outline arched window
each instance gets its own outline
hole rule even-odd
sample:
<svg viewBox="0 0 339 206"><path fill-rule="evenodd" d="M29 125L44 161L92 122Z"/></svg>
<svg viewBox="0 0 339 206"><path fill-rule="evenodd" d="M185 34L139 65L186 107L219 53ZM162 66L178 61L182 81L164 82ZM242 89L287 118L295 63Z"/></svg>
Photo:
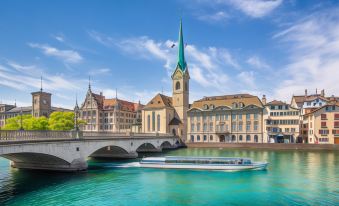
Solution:
<svg viewBox="0 0 339 206"><path fill-rule="evenodd" d="M194 142L194 137L195 136L191 135L191 142Z"/></svg>
<svg viewBox="0 0 339 206"><path fill-rule="evenodd" d="M204 110L208 110L209 108L207 104L206 104L203 106Z"/></svg>
<svg viewBox="0 0 339 206"><path fill-rule="evenodd" d="M200 135L197 135L197 141L200 141Z"/></svg>
<svg viewBox="0 0 339 206"><path fill-rule="evenodd" d="M232 142L235 142L236 140L236 136L234 135L232 135Z"/></svg>
<svg viewBox="0 0 339 206"><path fill-rule="evenodd" d="M160 129L160 116L158 113L157 118L157 130L159 133Z"/></svg>
<svg viewBox="0 0 339 206"><path fill-rule="evenodd" d="M238 104L235 102L233 103L232 104L232 108L234 109L238 108Z"/></svg>
<svg viewBox="0 0 339 206"><path fill-rule="evenodd" d="M210 141L213 141L213 135L210 135Z"/></svg>
<svg viewBox="0 0 339 206"><path fill-rule="evenodd" d="M239 141L242 141L243 140L243 136L241 134L239 137Z"/></svg>
<svg viewBox="0 0 339 206"><path fill-rule="evenodd" d="M249 135L246 136L246 141L251 141L251 136Z"/></svg>
<svg viewBox="0 0 339 206"><path fill-rule="evenodd" d="M185 91L188 91L188 83L186 81L185 86Z"/></svg>
<svg viewBox="0 0 339 206"><path fill-rule="evenodd" d="M176 82L176 87L175 85L176 90L180 90L180 82L178 82L180 81Z"/></svg>
<svg viewBox="0 0 339 206"><path fill-rule="evenodd" d="M172 133L175 137L176 133L176 129L174 127L172 130Z"/></svg>
<svg viewBox="0 0 339 206"><path fill-rule="evenodd" d="M147 128L149 132L150 130L150 115L148 115L147 118Z"/></svg>
<svg viewBox="0 0 339 206"><path fill-rule="evenodd" d="M258 136L256 134L254 137L254 141L257 142L258 142Z"/></svg>
<svg viewBox="0 0 339 206"><path fill-rule="evenodd" d="M155 112L152 112L152 131L155 131Z"/></svg>

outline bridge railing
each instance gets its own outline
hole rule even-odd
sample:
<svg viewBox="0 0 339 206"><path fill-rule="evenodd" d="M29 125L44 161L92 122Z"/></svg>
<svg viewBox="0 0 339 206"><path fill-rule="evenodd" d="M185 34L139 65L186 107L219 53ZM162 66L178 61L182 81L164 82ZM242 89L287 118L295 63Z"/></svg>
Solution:
<svg viewBox="0 0 339 206"><path fill-rule="evenodd" d="M115 138L113 137L121 138L125 138L123 137L130 138L139 138L137 137L143 138L148 137L150 138L155 137L153 138L160 137L169 137L174 136L170 134L158 133L135 133L131 132L123 133L104 132L100 132L94 131L96 132L83 132L82 134L82 138L106 138L104 137L111 138Z"/></svg>
<svg viewBox="0 0 339 206"><path fill-rule="evenodd" d="M152 138L169 137L173 137L173 134L155 133L134 133L130 132L124 133L100 132L94 131L96 132L70 131L33 131L25 130L21 131L15 130L0 130L0 142L27 141L39 141L60 140L83 139L97 139L128 138Z"/></svg>
<svg viewBox="0 0 339 206"><path fill-rule="evenodd" d="M14 141L22 141L43 140L64 139L73 139L77 137L77 133L74 131L32 131L26 130L22 131L14 130L1 130L0 133L0 140L1 142Z"/></svg>

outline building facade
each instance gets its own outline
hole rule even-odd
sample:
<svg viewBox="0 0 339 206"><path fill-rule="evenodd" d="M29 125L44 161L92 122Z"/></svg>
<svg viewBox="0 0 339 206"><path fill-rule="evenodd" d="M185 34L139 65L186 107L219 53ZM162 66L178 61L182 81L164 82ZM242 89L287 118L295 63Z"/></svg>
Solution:
<svg viewBox="0 0 339 206"><path fill-rule="evenodd" d="M264 142L273 143L292 143L301 142L297 139L300 137L299 129L300 123L300 110L297 108L295 108L290 105L280 101L275 100L270 102L265 105L264 114Z"/></svg>
<svg viewBox="0 0 339 206"><path fill-rule="evenodd" d="M172 80L172 97L167 96L162 94L158 94L146 105L142 111L142 128L143 132L150 133L171 133L180 137L182 141L186 141L187 131L187 111L189 108L189 81L190 77L185 59L184 51L184 47L182 26L182 22L180 22L179 37L179 41L178 60L176 68L171 76Z"/></svg>
<svg viewBox="0 0 339 206"><path fill-rule="evenodd" d="M80 127L81 130L86 131L93 131L116 132L130 132L134 127L134 131L140 131L141 114L141 110L144 106L139 103L135 103L119 99L117 97L112 99L106 99L102 93L98 94L93 93L90 84L85 98L85 100L81 105L79 113L80 113L79 118L85 121L87 123Z"/></svg>
<svg viewBox="0 0 339 206"><path fill-rule="evenodd" d="M314 144L339 144L339 102L333 101L324 106L320 107L319 108L308 113L303 116L303 125L306 125L304 131L306 131L307 143Z"/></svg>
<svg viewBox="0 0 339 206"><path fill-rule="evenodd" d="M237 94L235 95L231 95L207 97L194 102L188 111L188 134L187 139L191 142L219 142L242 143L260 143L264 142L263 135L263 106L259 98L255 96L247 94Z"/></svg>

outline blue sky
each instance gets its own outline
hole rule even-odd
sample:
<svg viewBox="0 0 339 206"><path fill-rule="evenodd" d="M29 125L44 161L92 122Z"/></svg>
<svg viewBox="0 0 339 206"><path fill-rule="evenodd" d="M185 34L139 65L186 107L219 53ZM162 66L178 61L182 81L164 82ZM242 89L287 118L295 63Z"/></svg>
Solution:
<svg viewBox="0 0 339 206"><path fill-rule="evenodd" d="M107 98L115 96L115 88L117 88L119 98L146 103L157 93L163 90L166 95L171 95L171 81L170 76L176 66L177 56L177 47L170 47L177 42L180 16L183 18L183 24L186 58L191 77L190 102L204 96L240 93L249 93L260 96L266 94L269 100L277 99L289 102L292 94L302 94L307 87L311 93L324 88L327 95L338 94L339 85L337 81L339 73L339 1L311 0L305 1L287 0L208 0L138 1L134 0L98 1L30 1L2 0L0 4L0 99L1 103L14 103L15 98L19 106L30 105L31 101L30 92L40 89L40 75L44 76L43 86L46 91L53 93L53 105L58 106L73 107L76 94L82 102L88 87L88 75L92 77L92 87L95 92L102 91Z"/></svg>

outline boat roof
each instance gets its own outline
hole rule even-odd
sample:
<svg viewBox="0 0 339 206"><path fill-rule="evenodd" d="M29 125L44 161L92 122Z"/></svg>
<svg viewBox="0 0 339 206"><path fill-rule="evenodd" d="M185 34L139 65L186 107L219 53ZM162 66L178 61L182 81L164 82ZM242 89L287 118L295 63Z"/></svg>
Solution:
<svg viewBox="0 0 339 206"><path fill-rule="evenodd" d="M163 157L152 157L142 158L145 160L154 161L158 161L175 160L226 160L241 160L239 159L246 160L251 160L251 158L237 157L203 157L185 156L167 156Z"/></svg>

